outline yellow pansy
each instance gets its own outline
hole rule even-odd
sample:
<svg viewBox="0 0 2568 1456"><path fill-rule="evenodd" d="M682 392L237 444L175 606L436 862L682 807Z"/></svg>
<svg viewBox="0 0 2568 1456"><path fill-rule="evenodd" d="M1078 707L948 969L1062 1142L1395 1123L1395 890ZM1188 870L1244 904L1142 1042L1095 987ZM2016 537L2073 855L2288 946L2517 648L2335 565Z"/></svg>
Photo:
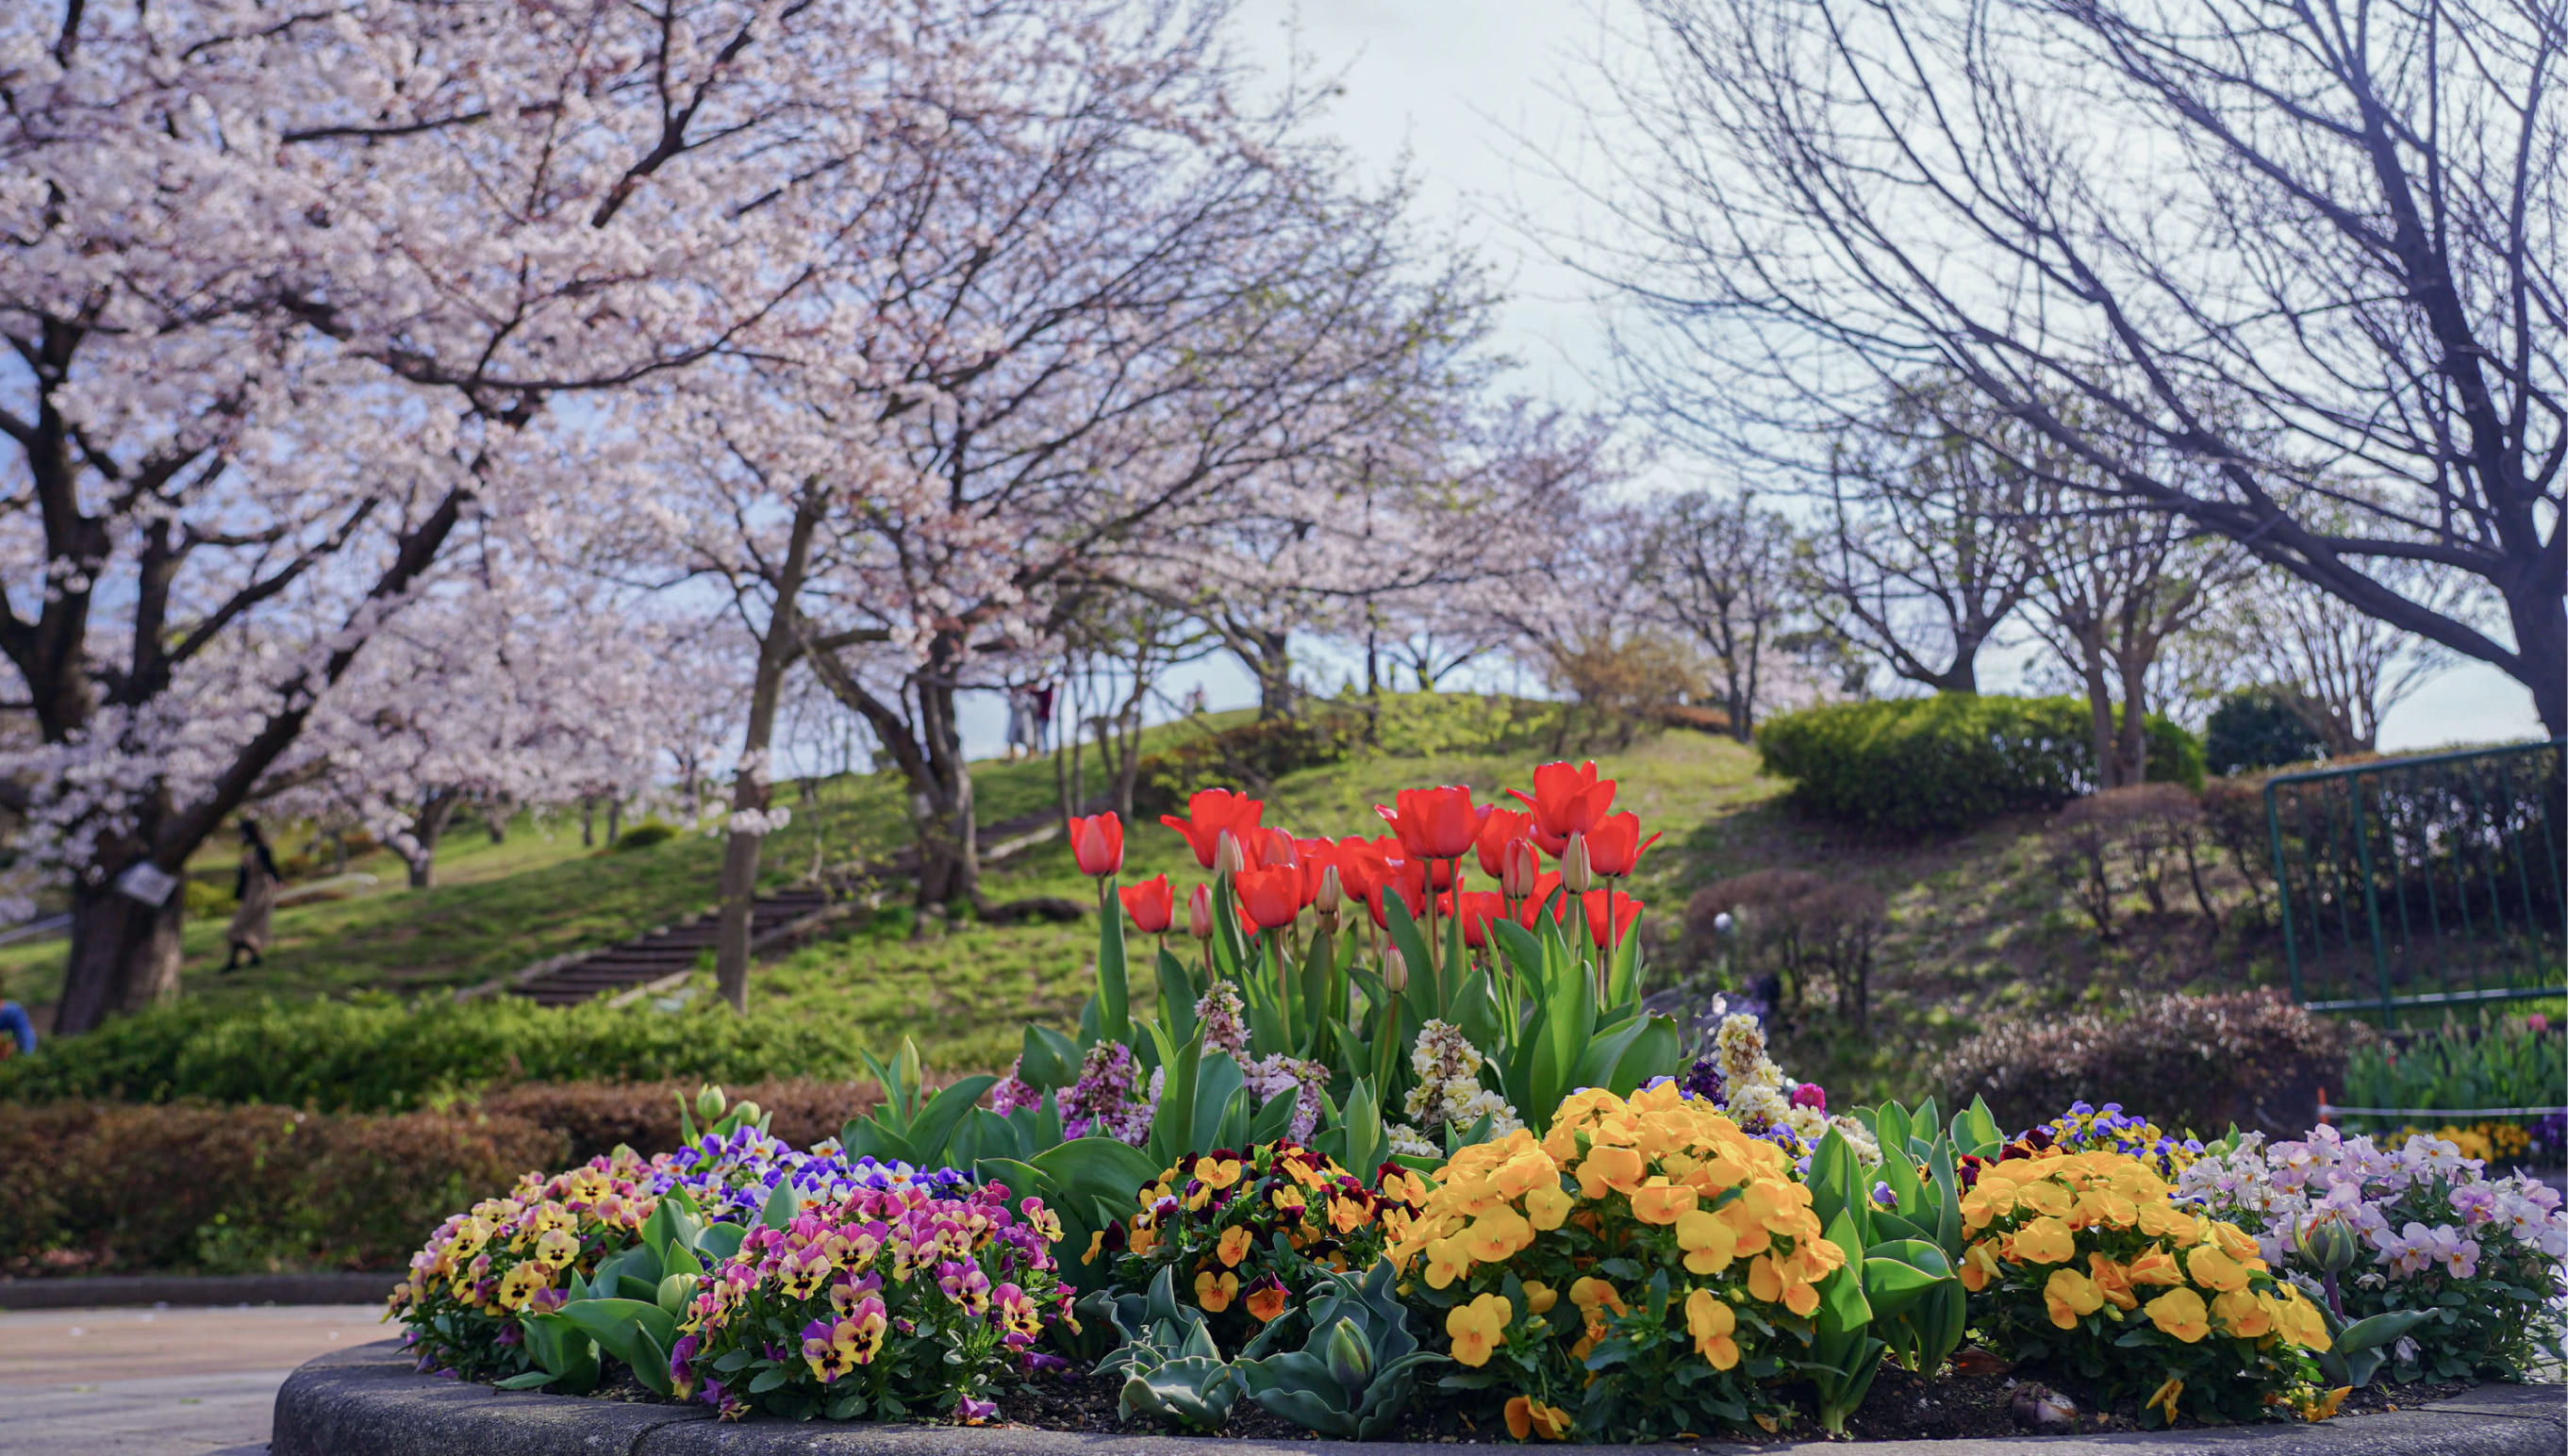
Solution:
<svg viewBox="0 0 2568 1456"><path fill-rule="evenodd" d="M2207 1308L2200 1296L2190 1289L2177 1288L2150 1301L2143 1307L2143 1311L2158 1329L2186 1343L2196 1343L2210 1333Z"/></svg>
<svg viewBox="0 0 2568 1456"><path fill-rule="evenodd" d="M1512 1317L1512 1309L1508 1301L1499 1296L1482 1294L1466 1306L1457 1306L1446 1313L1445 1329L1451 1340L1451 1356L1459 1363L1475 1367L1485 1364L1495 1348L1506 1343L1505 1327Z"/></svg>
<svg viewBox="0 0 2568 1456"><path fill-rule="evenodd" d="M2081 1317L2094 1312L2104 1305L2104 1295L2093 1280L2066 1267L2054 1271L2046 1282L2044 1293L2046 1307L2053 1323L2063 1329L2076 1328Z"/></svg>

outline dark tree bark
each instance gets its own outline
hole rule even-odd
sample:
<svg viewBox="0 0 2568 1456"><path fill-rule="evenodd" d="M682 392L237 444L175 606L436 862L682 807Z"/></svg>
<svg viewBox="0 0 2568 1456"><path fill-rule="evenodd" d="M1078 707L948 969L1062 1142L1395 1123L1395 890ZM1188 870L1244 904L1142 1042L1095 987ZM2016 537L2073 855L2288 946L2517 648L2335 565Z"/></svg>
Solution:
<svg viewBox="0 0 2568 1456"><path fill-rule="evenodd" d="M742 760L735 778L731 807L735 814L764 814L772 805L771 753L780 697L786 675L802 652L799 604L810 563L814 536L828 508L829 491L812 481L798 495L784 558L773 566L773 580L766 584L767 620L757 634L758 647ZM734 827L727 836L720 884L721 902L716 951L718 989L736 1013L745 1013L755 894L766 830L762 824L754 828Z"/></svg>
<svg viewBox="0 0 2568 1456"><path fill-rule="evenodd" d="M462 791L451 788L441 788L430 792L413 818L409 833L416 846L405 854L409 887L415 890L431 888L435 883L435 850L463 800Z"/></svg>

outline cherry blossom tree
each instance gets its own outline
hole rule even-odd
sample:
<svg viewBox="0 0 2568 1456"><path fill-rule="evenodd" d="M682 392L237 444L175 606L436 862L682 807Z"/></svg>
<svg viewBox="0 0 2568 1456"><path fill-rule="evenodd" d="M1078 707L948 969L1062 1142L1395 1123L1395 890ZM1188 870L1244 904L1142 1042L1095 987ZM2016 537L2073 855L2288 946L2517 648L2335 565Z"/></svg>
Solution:
<svg viewBox="0 0 2568 1456"><path fill-rule="evenodd" d="M257 0L61 0L0 13L0 335L10 346L1 369L0 645L38 743L9 757L10 800L32 823L20 864L59 872L73 895L72 954L56 1023L68 1031L175 992L179 907L168 877L284 760L375 636L438 580L451 545L481 515L524 500L615 501L649 482L560 398L619 391L811 334L814 273L846 223L845 193L865 188L871 139L946 126L993 73L985 39L1003 33L1081 48L1106 7L1062 3L775 4L715 1L391 4L325 0L283 11Z"/></svg>
<svg viewBox="0 0 2568 1456"><path fill-rule="evenodd" d="M645 795L672 728L662 674L671 655L666 629L599 591L567 595L577 578L554 572L543 586L521 579L455 582L392 620L308 725L299 744L267 779L289 787L261 797L272 811L356 821L405 858L412 888L432 886L438 842L459 807L469 803L548 807L603 790L624 801Z"/></svg>
<svg viewBox="0 0 2568 1456"><path fill-rule="evenodd" d="M897 271L902 304L956 320L952 333L984 341L973 354L904 365L901 374L938 385L932 403L882 422L903 461L937 489L933 500L863 501L844 521L847 566L825 609L805 612L807 656L821 683L864 721L906 781L920 858L918 893L923 908L980 900L974 809L954 707L960 691L999 687L1055 653L1056 617L1073 587L1139 575L1194 520L1245 509L1285 463L1327 452L1377 425L1410 387L1430 387L1476 329L1479 291L1413 256L1400 195L1355 195L1337 183L1331 157L1236 132L1085 119L1045 149L1029 148L1018 186L973 198L993 256L981 265L914 278ZM1183 115L1218 116L1220 72L1196 71Z"/></svg>

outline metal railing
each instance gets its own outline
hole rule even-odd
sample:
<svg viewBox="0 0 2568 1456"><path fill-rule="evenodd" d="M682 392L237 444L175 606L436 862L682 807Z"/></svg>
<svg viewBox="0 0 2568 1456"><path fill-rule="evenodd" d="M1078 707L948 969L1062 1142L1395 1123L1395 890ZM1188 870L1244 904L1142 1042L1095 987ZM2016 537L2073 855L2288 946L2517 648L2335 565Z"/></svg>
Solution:
<svg viewBox="0 0 2568 1456"><path fill-rule="evenodd" d="M2568 995L2568 738L2373 762L2274 776L2264 786L2264 803L2293 997L2315 1011L2375 1011L2387 1026L2402 1009L2457 1006Z"/></svg>

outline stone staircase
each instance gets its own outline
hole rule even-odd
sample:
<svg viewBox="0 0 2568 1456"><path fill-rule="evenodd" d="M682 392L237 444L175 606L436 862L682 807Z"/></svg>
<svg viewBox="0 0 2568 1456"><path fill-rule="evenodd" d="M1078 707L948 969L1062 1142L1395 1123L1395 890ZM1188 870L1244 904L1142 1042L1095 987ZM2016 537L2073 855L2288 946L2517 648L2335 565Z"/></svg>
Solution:
<svg viewBox="0 0 2568 1456"><path fill-rule="evenodd" d="M580 953L528 968L505 991L547 1007L581 1004L603 993L616 993L619 1004L680 986L717 942L719 912L707 912L684 922L602 950ZM754 955L810 934L855 907L855 902L833 901L823 889L789 890L754 900L750 944Z"/></svg>
<svg viewBox="0 0 2568 1456"><path fill-rule="evenodd" d="M719 911L711 911L613 946L551 958L506 977L458 993L461 1000L501 993L529 998L542 1007L569 1006L609 994L619 1006L680 987L717 942ZM752 957L789 950L855 910L869 908L864 901L833 898L827 889L816 887L794 887L754 900L751 939ZM1058 813L1046 808L980 826L977 839L983 864L994 863L1059 836ZM906 846L869 871L879 876L904 876L914 872L914 850ZM1075 917L1081 907L1060 901ZM1097 812L1104 805L1092 802L1087 811Z"/></svg>

